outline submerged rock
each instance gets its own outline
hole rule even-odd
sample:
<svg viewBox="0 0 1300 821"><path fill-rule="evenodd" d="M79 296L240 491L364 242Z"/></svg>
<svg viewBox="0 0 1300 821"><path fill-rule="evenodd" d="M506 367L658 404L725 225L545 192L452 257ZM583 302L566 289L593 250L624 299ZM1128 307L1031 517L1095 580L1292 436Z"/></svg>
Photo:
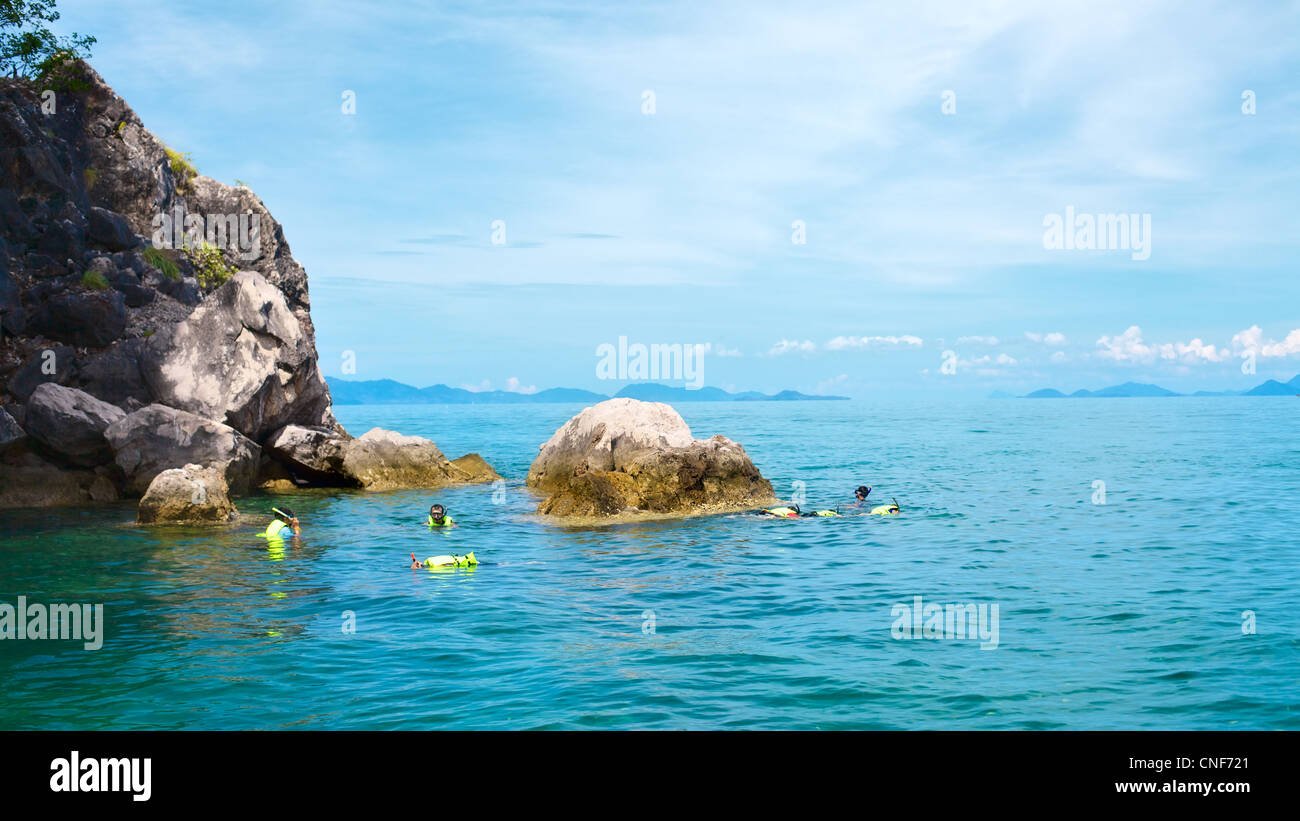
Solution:
<svg viewBox="0 0 1300 821"><path fill-rule="evenodd" d="M144 493L158 474L171 468L197 463L216 468L230 491L237 494L247 493L257 472L260 447L229 426L159 404L152 404L127 415L107 428L104 433L114 452L114 460L126 476L126 491L132 494Z"/></svg>
<svg viewBox="0 0 1300 821"><path fill-rule="evenodd" d="M120 408L102 401L82 391L47 382L36 388L26 406L25 429L30 436L46 449L76 465L92 466L111 461L112 450L104 433L109 426L126 415Z"/></svg>
<svg viewBox="0 0 1300 821"><path fill-rule="evenodd" d="M538 513L570 517L604 517L627 513L690 514L752 508L776 501L771 484L761 476L741 445L719 435L707 440L696 440L680 415L669 405L618 397L587 408L560 428L540 449L527 477L527 485L545 494Z"/></svg>
<svg viewBox="0 0 1300 821"><path fill-rule="evenodd" d="M217 468L188 464L183 467L166 470L156 475L139 503L138 522L146 524L181 523L224 523L237 515L237 511L230 501L226 484L221 472Z"/></svg>

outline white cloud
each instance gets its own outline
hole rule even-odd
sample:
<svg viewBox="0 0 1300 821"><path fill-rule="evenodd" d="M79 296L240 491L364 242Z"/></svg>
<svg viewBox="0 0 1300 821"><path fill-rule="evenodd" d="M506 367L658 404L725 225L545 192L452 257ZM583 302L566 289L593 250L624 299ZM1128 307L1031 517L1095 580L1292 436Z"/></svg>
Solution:
<svg viewBox="0 0 1300 821"><path fill-rule="evenodd" d="M999 344L999 339L995 336L967 336L959 337L956 344L984 344L992 346Z"/></svg>
<svg viewBox="0 0 1300 821"><path fill-rule="evenodd" d="M1026 331L1025 334L1026 338L1032 342L1045 344L1049 346L1058 347L1063 346L1067 340L1063 333L1055 332L1046 333L1046 334Z"/></svg>
<svg viewBox="0 0 1300 821"><path fill-rule="evenodd" d="M481 392L491 390L491 381L485 378L481 383L476 384L464 383L460 385L462 389L473 392Z"/></svg>
<svg viewBox="0 0 1300 821"><path fill-rule="evenodd" d="M1293 354L1300 353L1300 329L1294 329L1280 342L1272 340L1264 342L1262 329L1258 325L1254 325L1249 328L1235 334L1232 339L1232 348L1239 353L1253 352L1260 356L1267 357L1285 357Z"/></svg>
<svg viewBox="0 0 1300 821"><path fill-rule="evenodd" d="M1187 343L1177 342L1160 345L1160 357L1166 360L1179 359L1183 361L1193 361L1220 362L1225 361L1233 355L1226 349L1218 349L1215 345L1203 343L1201 339L1196 338Z"/></svg>
<svg viewBox="0 0 1300 821"><path fill-rule="evenodd" d="M843 350L867 348L874 346L921 346L924 341L920 338L912 335L894 336L865 336L861 337L847 336L838 336L829 341L826 346L828 350Z"/></svg>
<svg viewBox="0 0 1300 821"><path fill-rule="evenodd" d="M1300 329L1293 329L1282 342L1278 343L1277 342L1268 344L1262 347L1261 352L1264 357L1275 357L1288 356L1296 353L1300 353Z"/></svg>
<svg viewBox="0 0 1300 821"><path fill-rule="evenodd" d="M1018 360L1004 353L999 353L996 358L986 354L972 359L958 359L957 364L958 369L975 369L982 375L1001 373L999 369L990 369L986 367L991 365L1012 366L1018 364Z"/></svg>
<svg viewBox="0 0 1300 821"><path fill-rule="evenodd" d="M1068 361L1067 355L1062 351L1055 351L1050 358L1053 363L1062 363Z"/></svg>
<svg viewBox="0 0 1300 821"><path fill-rule="evenodd" d="M777 356L792 352L809 353L815 351L816 347L813 342L806 340L802 342L795 340L782 340L771 347L768 353L769 356Z"/></svg>
<svg viewBox="0 0 1300 821"><path fill-rule="evenodd" d="M1134 325L1118 336L1102 336L1096 343L1103 349L1097 352L1099 357L1119 362L1151 363L1157 360L1180 361L1186 364L1194 364L1200 362L1224 362L1233 356L1230 350L1205 343L1198 337L1188 342L1148 344L1144 341L1141 327Z"/></svg>
<svg viewBox="0 0 1300 821"><path fill-rule="evenodd" d="M517 377L511 377L507 378L506 391L524 394L531 394L536 393L538 389L535 385L521 386L520 381Z"/></svg>

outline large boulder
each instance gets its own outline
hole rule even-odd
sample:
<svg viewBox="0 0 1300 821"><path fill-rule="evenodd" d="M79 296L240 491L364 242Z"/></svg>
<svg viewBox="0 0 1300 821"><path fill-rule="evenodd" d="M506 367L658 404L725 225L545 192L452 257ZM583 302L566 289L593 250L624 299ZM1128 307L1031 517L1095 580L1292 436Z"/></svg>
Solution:
<svg viewBox="0 0 1300 821"><path fill-rule="evenodd" d="M272 434L264 443L265 452L288 471L289 476L278 476L264 468L264 485L269 488L291 487L290 476L303 484L360 487L377 490L442 487L450 484L486 482L501 478L478 454L469 454L450 461L431 440L377 428L356 439L343 432L330 428L289 425Z"/></svg>
<svg viewBox="0 0 1300 821"><path fill-rule="evenodd" d="M502 478L478 453L470 453L451 461L451 466L458 481L466 483L480 483L496 481Z"/></svg>
<svg viewBox="0 0 1300 821"><path fill-rule="evenodd" d="M344 452L352 437L330 428L288 425L272 434L264 443L265 450L287 468L293 474L313 484L338 485L353 485L358 483L344 473Z"/></svg>
<svg viewBox="0 0 1300 821"><path fill-rule="evenodd" d="M499 477L488 467L489 476L481 470L473 471L453 464L432 441L420 437L408 436L375 427L362 436L347 442L343 449L342 472L364 488L375 490L385 490L409 488L436 488L458 483L488 481Z"/></svg>
<svg viewBox="0 0 1300 821"><path fill-rule="evenodd" d="M30 437L48 450L76 465L93 466L112 460L112 451L104 432L109 426L125 416L123 410L81 391L52 383L42 383L32 394L26 406L25 428Z"/></svg>
<svg viewBox="0 0 1300 821"><path fill-rule="evenodd" d="M131 228L126 218L110 210L98 207L91 207L88 217L88 240L115 251L120 251L136 247L140 241Z"/></svg>
<svg viewBox="0 0 1300 821"><path fill-rule="evenodd" d="M145 345L145 339L131 338L117 341L109 347L79 363L75 380L77 386L115 405L127 406L133 399L137 407L151 401L151 394L141 372L140 361Z"/></svg>
<svg viewBox="0 0 1300 821"><path fill-rule="evenodd" d="M151 336L141 359L141 370L158 402L225 422L256 442L288 424L333 428L338 426L330 411L329 391L317 363L314 343L286 303L284 295L258 273L243 270L211 294L185 319Z"/></svg>
<svg viewBox="0 0 1300 821"><path fill-rule="evenodd" d="M138 506L138 521L143 524L188 523L226 523L237 515L237 510L231 502L222 473L214 467L205 467L195 464L188 464L182 467L170 469L157 474L150 483Z"/></svg>
<svg viewBox="0 0 1300 821"><path fill-rule="evenodd" d="M80 346L103 347L120 337L126 328L127 310L123 295L114 289L99 290L68 290L51 296L32 308L26 319L28 333L41 333L50 338Z"/></svg>
<svg viewBox="0 0 1300 821"><path fill-rule="evenodd" d="M79 372L79 363L74 349L66 345L56 344L35 351L9 378L6 387L9 392L22 401L27 401L38 386L46 382L50 382L67 386L75 380Z"/></svg>
<svg viewBox="0 0 1300 821"><path fill-rule="evenodd" d="M143 494L157 475L166 470L191 463L197 463L216 468L231 492L241 494L248 492L257 471L260 447L229 426L159 404L152 404L124 416L105 430L105 436L114 451L114 460L126 476L126 492L134 494Z"/></svg>
<svg viewBox="0 0 1300 821"><path fill-rule="evenodd" d="M618 397L589 407L563 425L540 449L527 477L527 485L546 495L537 509L540 513L572 517L599 517L630 513L689 514L746 509L776 501L770 482L763 478L740 444L720 436L697 441L680 415L669 405Z"/></svg>

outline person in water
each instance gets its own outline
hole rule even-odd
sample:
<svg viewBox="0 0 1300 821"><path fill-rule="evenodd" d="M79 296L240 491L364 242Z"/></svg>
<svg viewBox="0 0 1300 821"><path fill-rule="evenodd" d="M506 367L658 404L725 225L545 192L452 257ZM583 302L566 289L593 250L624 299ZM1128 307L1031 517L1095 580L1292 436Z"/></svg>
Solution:
<svg viewBox="0 0 1300 821"><path fill-rule="evenodd" d="M446 514L446 510L444 506L440 504L434 504L430 507L428 519L425 524L430 527L445 528L455 527L454 519L450 516Z"/></svg>
<svg viewBox="0 0 1300 821"><path fill-rule="evenodd" d="M273 507L272 512L277 516L260 535L270 539L281 539L290 535L297 537L300 533L300 525L299 521L291 509ZM286 529L292 533L284 533Z"/></svg>
<svg viewBox="0 0 1300 821"><path fill-rule="evenodd" d="M424 567L474 567L478 565L476 557L472 551L465 555L444 555L431 557L423 561L417 560L413 552L411 556L412 560L411 567L413 569Z"/></svg>
<svg viewBox="0 0 1300 821"><path fill-rule="evenodd" d="M892 504L878 506L870 510L870 515L893 516L901 515L901 510L896 500L892 498Z"/></svg>
<svg viewBox="0 0 1300 821"><path fill-rule="evenodd" d="M858 509L866 506L867 502L867 498L872 490L872 487L863 485L858 487L855 492L855 501L849 506L854 509Z"/></svg>

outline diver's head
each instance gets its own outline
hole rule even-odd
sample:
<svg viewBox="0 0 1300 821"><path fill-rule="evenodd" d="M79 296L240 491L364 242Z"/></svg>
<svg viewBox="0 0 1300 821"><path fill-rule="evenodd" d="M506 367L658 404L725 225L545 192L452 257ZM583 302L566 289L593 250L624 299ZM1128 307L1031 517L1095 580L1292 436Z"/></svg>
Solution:
<svg viewBox="0 0 1300 821"><path fill-rule="evenodd" d="M285 507L283 508L277 507L272 509L273 511L280 520L287 524L291 524L296 520L296 516L290 508Z"/></svg>
<svg viewBox="0 0 1300 821"><path fill-rule="evenodd" d="M871 492L872 488L864 485L865 486L859 486L854 493L858 500L865 500Z"/></svg>
<svg viewBox="0 0 1300 821"><path fill-rule="evenodd" d="M436 523L441 523L445 516L446 510L444 506L440 504L435 504L430 507L429 514L431 519Z"/></svg>

